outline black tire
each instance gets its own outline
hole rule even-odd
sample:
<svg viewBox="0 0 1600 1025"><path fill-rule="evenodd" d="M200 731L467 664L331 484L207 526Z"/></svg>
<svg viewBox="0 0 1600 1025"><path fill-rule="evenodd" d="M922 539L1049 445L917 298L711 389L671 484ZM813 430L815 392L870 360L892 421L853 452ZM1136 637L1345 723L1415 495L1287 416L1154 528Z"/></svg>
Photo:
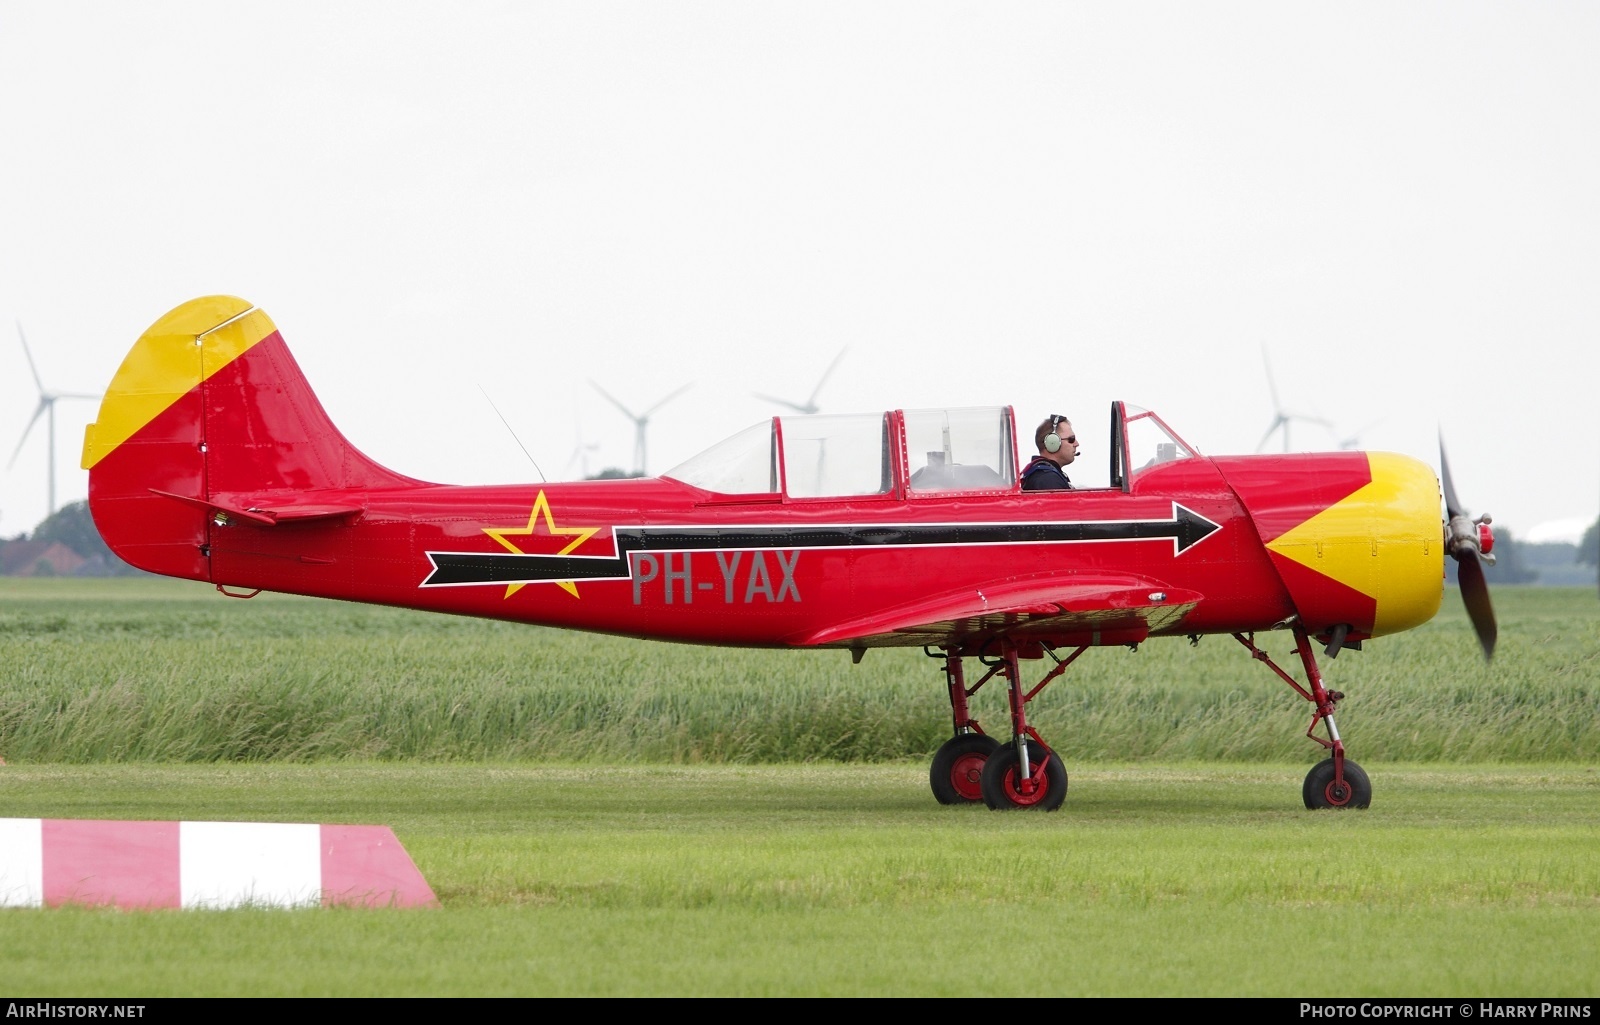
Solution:
<svg viewBox="0 0 1600 1025"><path fill-rule="evenodd" d="M983 798L979 782L983 765L1000 743L987 735L972 733L956 736L942 745L932 760L929 777L931 790L940 804L950 805L975 802Z"/></svg>
<svg viewBox="0 0 1600 1025"><path fill-rule="evenodd" d="M1359 765L1347 758L1343 764L1343 788L1336 785L1334 759L1328 758L1314 766L1307 775L1303 787L1303 799L1307 809L1350 808L1366 809L1370 805L1372 790L1369 778Z"/></svg>
<svg viewBox="0 0 1600 1025"><path fill-rule="evenodd" d="M985 804L992 810L1028 809L1051 811L1059 809L1065 799L1068 786L1068 775L1058 754L1036 741L1029 740L1028 745L1030 767L1039 786L1031 793L1023 793L1018 780L1019 758L1015 743L1002 745L985 761L980 781L980 787Z"/></svg>

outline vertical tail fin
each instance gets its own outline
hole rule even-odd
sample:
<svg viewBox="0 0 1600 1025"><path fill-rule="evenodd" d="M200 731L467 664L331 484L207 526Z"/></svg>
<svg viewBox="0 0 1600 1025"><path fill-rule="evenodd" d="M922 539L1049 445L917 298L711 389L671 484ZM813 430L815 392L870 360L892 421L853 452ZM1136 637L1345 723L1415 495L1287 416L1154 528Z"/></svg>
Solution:
<svg viewBox="0 0 1600 1025"><path fill-rule="evenodd" d="M252 508L273 497L294 506L316 491L324 501L337 496L349 504L368 489L415 482L382 467L356 450L332 424L268 316L243 299L214 295L184 303L158 320L136 342L108 387L97 418L86 430L82 467L90 471L89 497L92 516L106 542L123 560L148 571L202 580L211 579L208 557L212 519L221 510Z"/></svg>

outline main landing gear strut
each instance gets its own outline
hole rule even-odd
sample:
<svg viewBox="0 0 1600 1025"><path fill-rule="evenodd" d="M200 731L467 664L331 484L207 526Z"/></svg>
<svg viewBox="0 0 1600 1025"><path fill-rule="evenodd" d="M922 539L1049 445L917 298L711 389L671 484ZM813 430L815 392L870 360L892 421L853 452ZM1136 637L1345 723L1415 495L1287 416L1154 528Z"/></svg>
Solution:
<svg viewBox="0 0 1600 1025"><path fill-rule="evenodd" d="M1000 658L990 661L979 657L989 671L970 688L965 685L960 649L946 648L942 653L926 652L944 660L955 735L936 752L930 770L930 786L937 800L947 805L981 800L991 809L1031 808L1053 812L1065 799L1069 779L1060 758L1026 721L1026 705L1088 648L1082 645L1065 659L1060 659L1036 686L1024 693L1016 645L1008 639L1002 639ZM1012 724L1012 740L1003 745L985 733L969 711L968 698L996 675L1006 681Z"/></svg>
<svg viewBox="0 0 1600 1025"><path fill-rule="evenodd" d="M1041 648L1056 663L1035 686L1024 692L1016 643L1003 638L998 659L978 658L989 670L970 688L965 682L960 648L950 647L924 653L944 661L954 734L935 754L930 769L930 788L942 805L982 801L991 809L1031 808L1053 812L1064 803L1069 779L1059 756L1026 720L1026 705L1088 649L1082 645L1062 660L1047 645ZM1316 708L1306 735L1330 751L1330 756L1310 770L1303 785L1302 796L1306 808L1367 808L1371 799L1371 782L1359 765L1347 758L1332 714L1345 695L1325 688L1312 648L1312 640L1302 626L1294 626L1295 654L1300 657L1309 685L1302 685L1254 644L1254 634L1232 635L1258 659ZM1013 737L1004 745L986 734L969 712L969 698L995 676L1006 681ZM1318 724L1326 723L1327 740L1315 734Z"/></svg>

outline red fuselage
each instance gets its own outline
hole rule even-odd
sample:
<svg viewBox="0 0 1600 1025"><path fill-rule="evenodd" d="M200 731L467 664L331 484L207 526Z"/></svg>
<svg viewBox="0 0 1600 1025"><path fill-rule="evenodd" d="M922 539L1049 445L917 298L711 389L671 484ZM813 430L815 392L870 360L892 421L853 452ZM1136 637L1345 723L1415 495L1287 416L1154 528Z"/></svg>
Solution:
<svg viewBox="0 0 1600 1025"><path fill-rule="evenodd" d="M218 584L695 643L781 647L935 645L975 648L1003 634L1023 644L1134 643L1150 635L1264 631L1296 620L1314 634L1343 624L1352 640L1411 626L1433 615L1443 583L1436 482L1428 468L1400 457L1355 452L1211 459L1192 454L1127 471L1116 488L1024 493L1012 473L960 490L920 491L910 467L910 413L883 415L884 470L881 494L795 498L784 485L780 424L775 423L773 489L765 493L722 494L668 478L468 487L428 484L388 471L357 452L328 420L270 319L238 300L215 296L179 307L142 336L113 383L84 447L95 519L112 550L141 568Z"/></svg>

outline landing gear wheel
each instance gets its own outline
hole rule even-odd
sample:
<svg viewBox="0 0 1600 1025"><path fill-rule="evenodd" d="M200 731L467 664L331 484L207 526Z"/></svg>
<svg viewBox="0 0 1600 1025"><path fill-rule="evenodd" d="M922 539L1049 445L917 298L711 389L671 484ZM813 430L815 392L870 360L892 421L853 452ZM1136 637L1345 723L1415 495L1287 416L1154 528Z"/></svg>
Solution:
<svg viewBox="0 0 1600 1025"><path fill-rule="evenodd" d="M931 764L929 780L935 798L942 804L951 805L979 801L982 797L979 781L984 764L999 744L995 739L983 734L972 733L959 735L946 742L935 755Z"/></svg>
<svg viewBox="0 0 1600 1025"><path fill-rule="evenodd" d="M1307 809L1346 808L1368 808L1371 800L1371 783L1366 773L1353 761L1346 759L1343 764L1343 786L1336 781L1334 759L1328 758L1314 766L1307 775L1303 787L1303 799Z"/></svg>
<svg viewBox="0 0 1600 1025"><path fill-rule="evenodd" d="M1045 811L1056 811L1064 801L1068 786L1068 775L1058 754L1035 741L1029 740L1028 749L1032 780L1020 779L1018 755L1015 744L1002 745L990 755L984 765L980 780L980 788L984 802L992 810L1027 808Z"/></svg>

